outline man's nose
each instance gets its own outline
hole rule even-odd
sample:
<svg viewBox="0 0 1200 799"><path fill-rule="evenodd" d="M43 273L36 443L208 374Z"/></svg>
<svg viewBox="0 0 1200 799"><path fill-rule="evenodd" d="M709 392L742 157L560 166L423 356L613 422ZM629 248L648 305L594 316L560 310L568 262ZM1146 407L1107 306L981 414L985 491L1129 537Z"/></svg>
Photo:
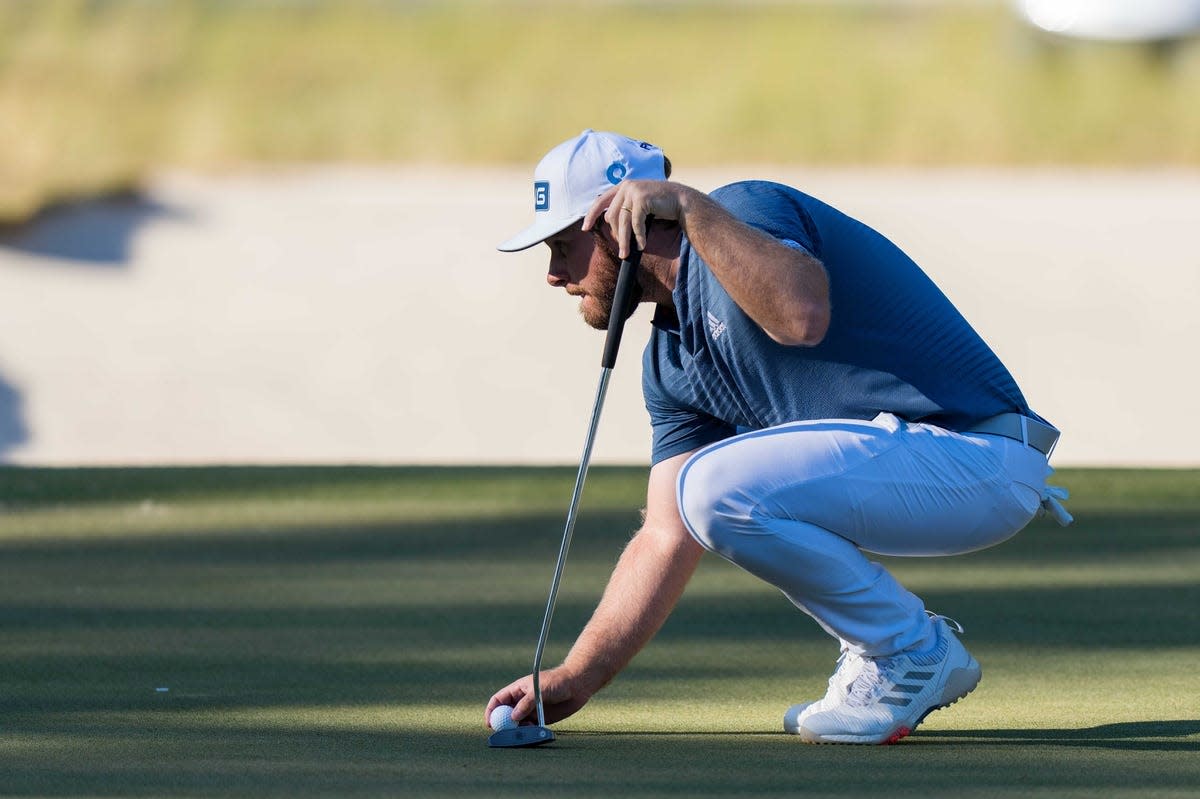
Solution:
<svg viewBox="0 0 1200 799"><path fill-rule="evenodd" d="M549 269L547 273L547 282L553 287L562 287L568 284L568 279L566 271L552 261Z"/></svg>

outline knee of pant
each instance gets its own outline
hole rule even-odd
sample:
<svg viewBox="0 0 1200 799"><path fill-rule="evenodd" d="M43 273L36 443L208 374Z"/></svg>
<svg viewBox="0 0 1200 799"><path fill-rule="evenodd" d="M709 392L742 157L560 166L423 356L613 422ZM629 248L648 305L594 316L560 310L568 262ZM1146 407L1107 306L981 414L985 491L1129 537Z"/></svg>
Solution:
<svg viewBox="0 0 1200 799"><path fill-rule="evenodd" d="M755 525L751 516L752 503L745 493L744 488L735 482L736 470L722 467L721 450L713 452L702 451L689 460L680 472L677 487L677 502L682 519L692 536L705 548L726 555L733 549L736 535L752 531Z"/></svg>

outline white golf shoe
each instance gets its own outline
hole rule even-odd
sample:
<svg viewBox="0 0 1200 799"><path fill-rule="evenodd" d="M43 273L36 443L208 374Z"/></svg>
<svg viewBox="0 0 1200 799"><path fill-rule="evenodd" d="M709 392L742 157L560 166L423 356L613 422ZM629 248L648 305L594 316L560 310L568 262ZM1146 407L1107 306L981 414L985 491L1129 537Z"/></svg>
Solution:
<svg viewBox="0 0 1200 799"><path fill-rule="evenodd" d="M835 707L845 700L852 685L862 670L864 659L859 655L850 651L848 644L843 642L836 669L828 681L828 687L825 696L819 700L792 705L785 713L783 724L785 732L792 734L800 734L802 722L808 715Z"/></svg>
<svg viewBox="0 0 1200 799"><path fill-rule="evenodd" d="M863 657L857 675L841 702L831 702L827 693L822 710L797 714L796 727L801 739L810 743L883 744L894 743L911 733L930 712L954 703L972 691L981 679L981 667L952 633L949 621L960 634L963 627L943 617L933 616L937 644L928 652L904 652L885 658Z"/></svg>

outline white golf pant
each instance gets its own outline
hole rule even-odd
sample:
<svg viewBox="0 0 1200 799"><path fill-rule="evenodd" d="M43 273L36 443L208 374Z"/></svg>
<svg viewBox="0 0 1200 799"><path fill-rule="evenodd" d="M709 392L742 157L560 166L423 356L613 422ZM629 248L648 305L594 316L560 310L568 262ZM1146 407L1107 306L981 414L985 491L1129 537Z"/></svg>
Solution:
<svg viewBox="0 0 1200 799"><path fill-rule="evenodd" d="M686 526L700 544L780 589L793 603L860 655L884 656L933 643L932 626L920 600L862 552L907 556L957 555L995 545L1014 535L1034 517L1046 492L1050 469L1045 455L1020 442L1002 436L956 433L936 426L904 422L885 412L871 421L833 420L792 423L729 438L698 451L684 464L678 479L678 505Z"/></svg>

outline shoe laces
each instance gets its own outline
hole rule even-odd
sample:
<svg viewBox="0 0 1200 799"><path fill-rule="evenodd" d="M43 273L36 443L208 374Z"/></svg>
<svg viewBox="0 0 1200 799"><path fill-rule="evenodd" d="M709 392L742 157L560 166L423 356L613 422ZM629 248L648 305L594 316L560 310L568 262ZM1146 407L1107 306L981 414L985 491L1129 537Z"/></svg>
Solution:
<svg viewBox="0 0 1200 799"><path fill-rule="evenodd" d="M951 618L926 609L925 612L931 621L935 622L939 620L946 622L949 627L957 633L964 634L965 630L959 622Z"/></svg>
<svg viewBox="0 0 1200 799"><path fill-rule="evenodd" d="M848 644L843 642L839 656L836 662L836 667L833 673L828 680L828 684L831 689L835 689L843 684L845 679L844 672L854 667L857 662L865 659L861 656L851 651Z"/></svg>
<svg viewBox="0 0 1200 799"><path fill-rule="evenodd" d="M868 657L864 659L863 669L851 686L845 703L852 706L860 706L871 704L885 689L891 682L891 672L895 664L895 658L872 658Z"/></svg>

